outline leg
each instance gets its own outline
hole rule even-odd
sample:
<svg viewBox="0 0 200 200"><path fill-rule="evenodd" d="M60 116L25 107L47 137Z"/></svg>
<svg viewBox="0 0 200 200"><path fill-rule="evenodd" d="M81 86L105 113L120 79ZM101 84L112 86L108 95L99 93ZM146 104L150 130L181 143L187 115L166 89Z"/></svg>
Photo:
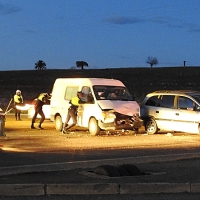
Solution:
<svg viewBox="0 0 200 200"><path fill-rule="evenodd" d="M45 120L45 116L43 110L41 110L40 109L39 114L41 117L40 122L38 127L41 129L42 129L41 125L44 121Z"/></svg>
<svg viewBox="0 0 200 200"><path fill-rule="evenodd" d="M71 117L71 111L72 110L68 109L68 113L66 119L64 126L64 127L68 126L68 123Z"/></svg>
<svg viewBox="0 0 200 200"><path fill-rule="evenodd" d="M18 120L17 115L18 115L18 111L16 107L15 110L15 119Z"/></svg>
<svg viewBox="0 0 200 200"><path fill-rule="evenodd" d="M65 134L69 128L73 126L73 123L72 125L68 125L68 123L71 117L73 120L73 116L72 118L74 111L71 107L70 109L69 107L68 112L65 123L63 127L62 133L64 133Z"/></svg>
<svg viewBox="0 0 200 200"><path fill-rule="evenodd" d="M21 112L21 110L16 111L19 113L17 113L18 117L18 120L21 120L20 116Z"/></svg>
<svg viewBox="0 0 200 200"><path fill-rule="evenodd" d="M31 129L35 129L34 124L37 117L38 112L37 111L36 109L34 115L32 119Z"/></svg>
<svg viewBox="0 0 200 200"><path fill-rule="evenodd" d="M63 128L62 132L65 132L65 129L68 125L68 123L71 117L71 108L69 108L68 111L67 116L65 122L63 126Z"/></svg>
<svg viewBox="0 0 200 200"><path fill-rule="evenodd" d="M74 122L66 127L67 130L71 128L76 125L77 121L76 110L72 109L70 109L70 113L69 111L71 117L73 121Z"/></svg>

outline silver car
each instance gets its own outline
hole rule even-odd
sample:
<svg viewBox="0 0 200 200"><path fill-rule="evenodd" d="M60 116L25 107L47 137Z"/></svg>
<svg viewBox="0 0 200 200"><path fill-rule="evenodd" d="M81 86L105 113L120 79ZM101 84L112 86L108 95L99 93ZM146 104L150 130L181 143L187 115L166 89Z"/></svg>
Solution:
<svg viewBox="0 0 200 200"><path fill-rule="evenodd" d="M148 134L156 134L159 130L168 131L173 131L193 133L200 134L200 91L188 91L176 90L174 91L157 91L147 94L141 105L140 109L140 113L141 117L144 121L145 128Z"/></svg>

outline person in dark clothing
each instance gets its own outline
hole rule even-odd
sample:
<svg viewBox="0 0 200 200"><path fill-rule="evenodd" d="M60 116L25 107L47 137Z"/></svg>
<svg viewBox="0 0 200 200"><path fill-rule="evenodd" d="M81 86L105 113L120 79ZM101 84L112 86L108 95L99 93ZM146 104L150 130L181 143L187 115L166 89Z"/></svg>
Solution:
<svg viewBox="0 0 200 200"><path fill-rule="evenodd" d="M81 100L82 96L83 96L82 92L77 92L77 96L73 97L70 102L71 106L69 107L68 112L65 123L64 124L63 128L62 133L65 133L63 134L67 133L67 129L68 130L74 126L76 125L77 121L77 112L78 108L80 105L80 103L85 103L85 101ZM73 123L72 124L68 124L68 123L71 118L72 118Z"/></svg>
<svg viewBox="0 0 200 200"><path fill-rule="evenodd" d="M35 129L34 124L36 120L38 113L41 117L38 128L40 129L44 129L41 126L45 119L45 117L44 113L42 109L43 105L49 100L50 96L49 94L45 93L41 93L37 99L36 98L35 104L35 108L34 106L35 111L34 115L32 119L31 129Z"/></svg>
<svg viewBox="0 0 200 200"><path fill-rule="evenodd" d="M14 96L14 101L15 115L16 120L21 121L21 116L20 118L21 112L21 110L20 110L15 106L20 105L23 103L23 98L20 90L16 90L16 94Z"/></svg>

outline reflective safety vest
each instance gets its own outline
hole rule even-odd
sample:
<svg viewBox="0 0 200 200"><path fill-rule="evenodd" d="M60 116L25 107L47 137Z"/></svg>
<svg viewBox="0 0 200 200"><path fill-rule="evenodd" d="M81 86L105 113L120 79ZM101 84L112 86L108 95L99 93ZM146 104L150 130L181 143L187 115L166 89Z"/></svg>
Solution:
<svg viewBox="0 0 200 200"><path fill-rule="evenodd" d="M80 104L79 103L80 99L76 96L77 97L73 97L71 100L71 102L72 106L77 106L77 108Z"/></svg>
<svg viewBox="0 0 200 200"><path fill-rule="evenodd" d="M46 93L41 93L38 98L39 100L45 103L47 99L46 98Z"/></svg>
<svg viewBox="0 0 200 200"><path fill-rule="evenodd" d="M23 99L22 95L19 95L15 94L14 97L14 102L17 103L23 103Z"/></svg>

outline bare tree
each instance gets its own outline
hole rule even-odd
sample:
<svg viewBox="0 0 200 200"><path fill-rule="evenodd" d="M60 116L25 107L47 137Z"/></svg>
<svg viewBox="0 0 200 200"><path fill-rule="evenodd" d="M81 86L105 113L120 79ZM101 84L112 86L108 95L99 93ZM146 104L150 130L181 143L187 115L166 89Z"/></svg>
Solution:
<svg viewBox="0 0 200 200"><path fill-rule="evenodd" d="M35 63L35 69L42 70L46 69L46 63L44 61L40 60L39 61Z"/></svg>
<svg viewBox="0 0 200 200"><path fill-rule="evenodd" d="M88 67L88 63L84 61L76 61L76 66L81 68L83 71L85 65L86 66Z"/></svg>
<svg viewBox="0 0 200 200"><path fill-rule="evenodd" d="M154 57L148 56L147 61L146 59L146 63L150 64L151 69L153 66L153 65L157 65L158 63L158 61L156 57Z"/></svg>

